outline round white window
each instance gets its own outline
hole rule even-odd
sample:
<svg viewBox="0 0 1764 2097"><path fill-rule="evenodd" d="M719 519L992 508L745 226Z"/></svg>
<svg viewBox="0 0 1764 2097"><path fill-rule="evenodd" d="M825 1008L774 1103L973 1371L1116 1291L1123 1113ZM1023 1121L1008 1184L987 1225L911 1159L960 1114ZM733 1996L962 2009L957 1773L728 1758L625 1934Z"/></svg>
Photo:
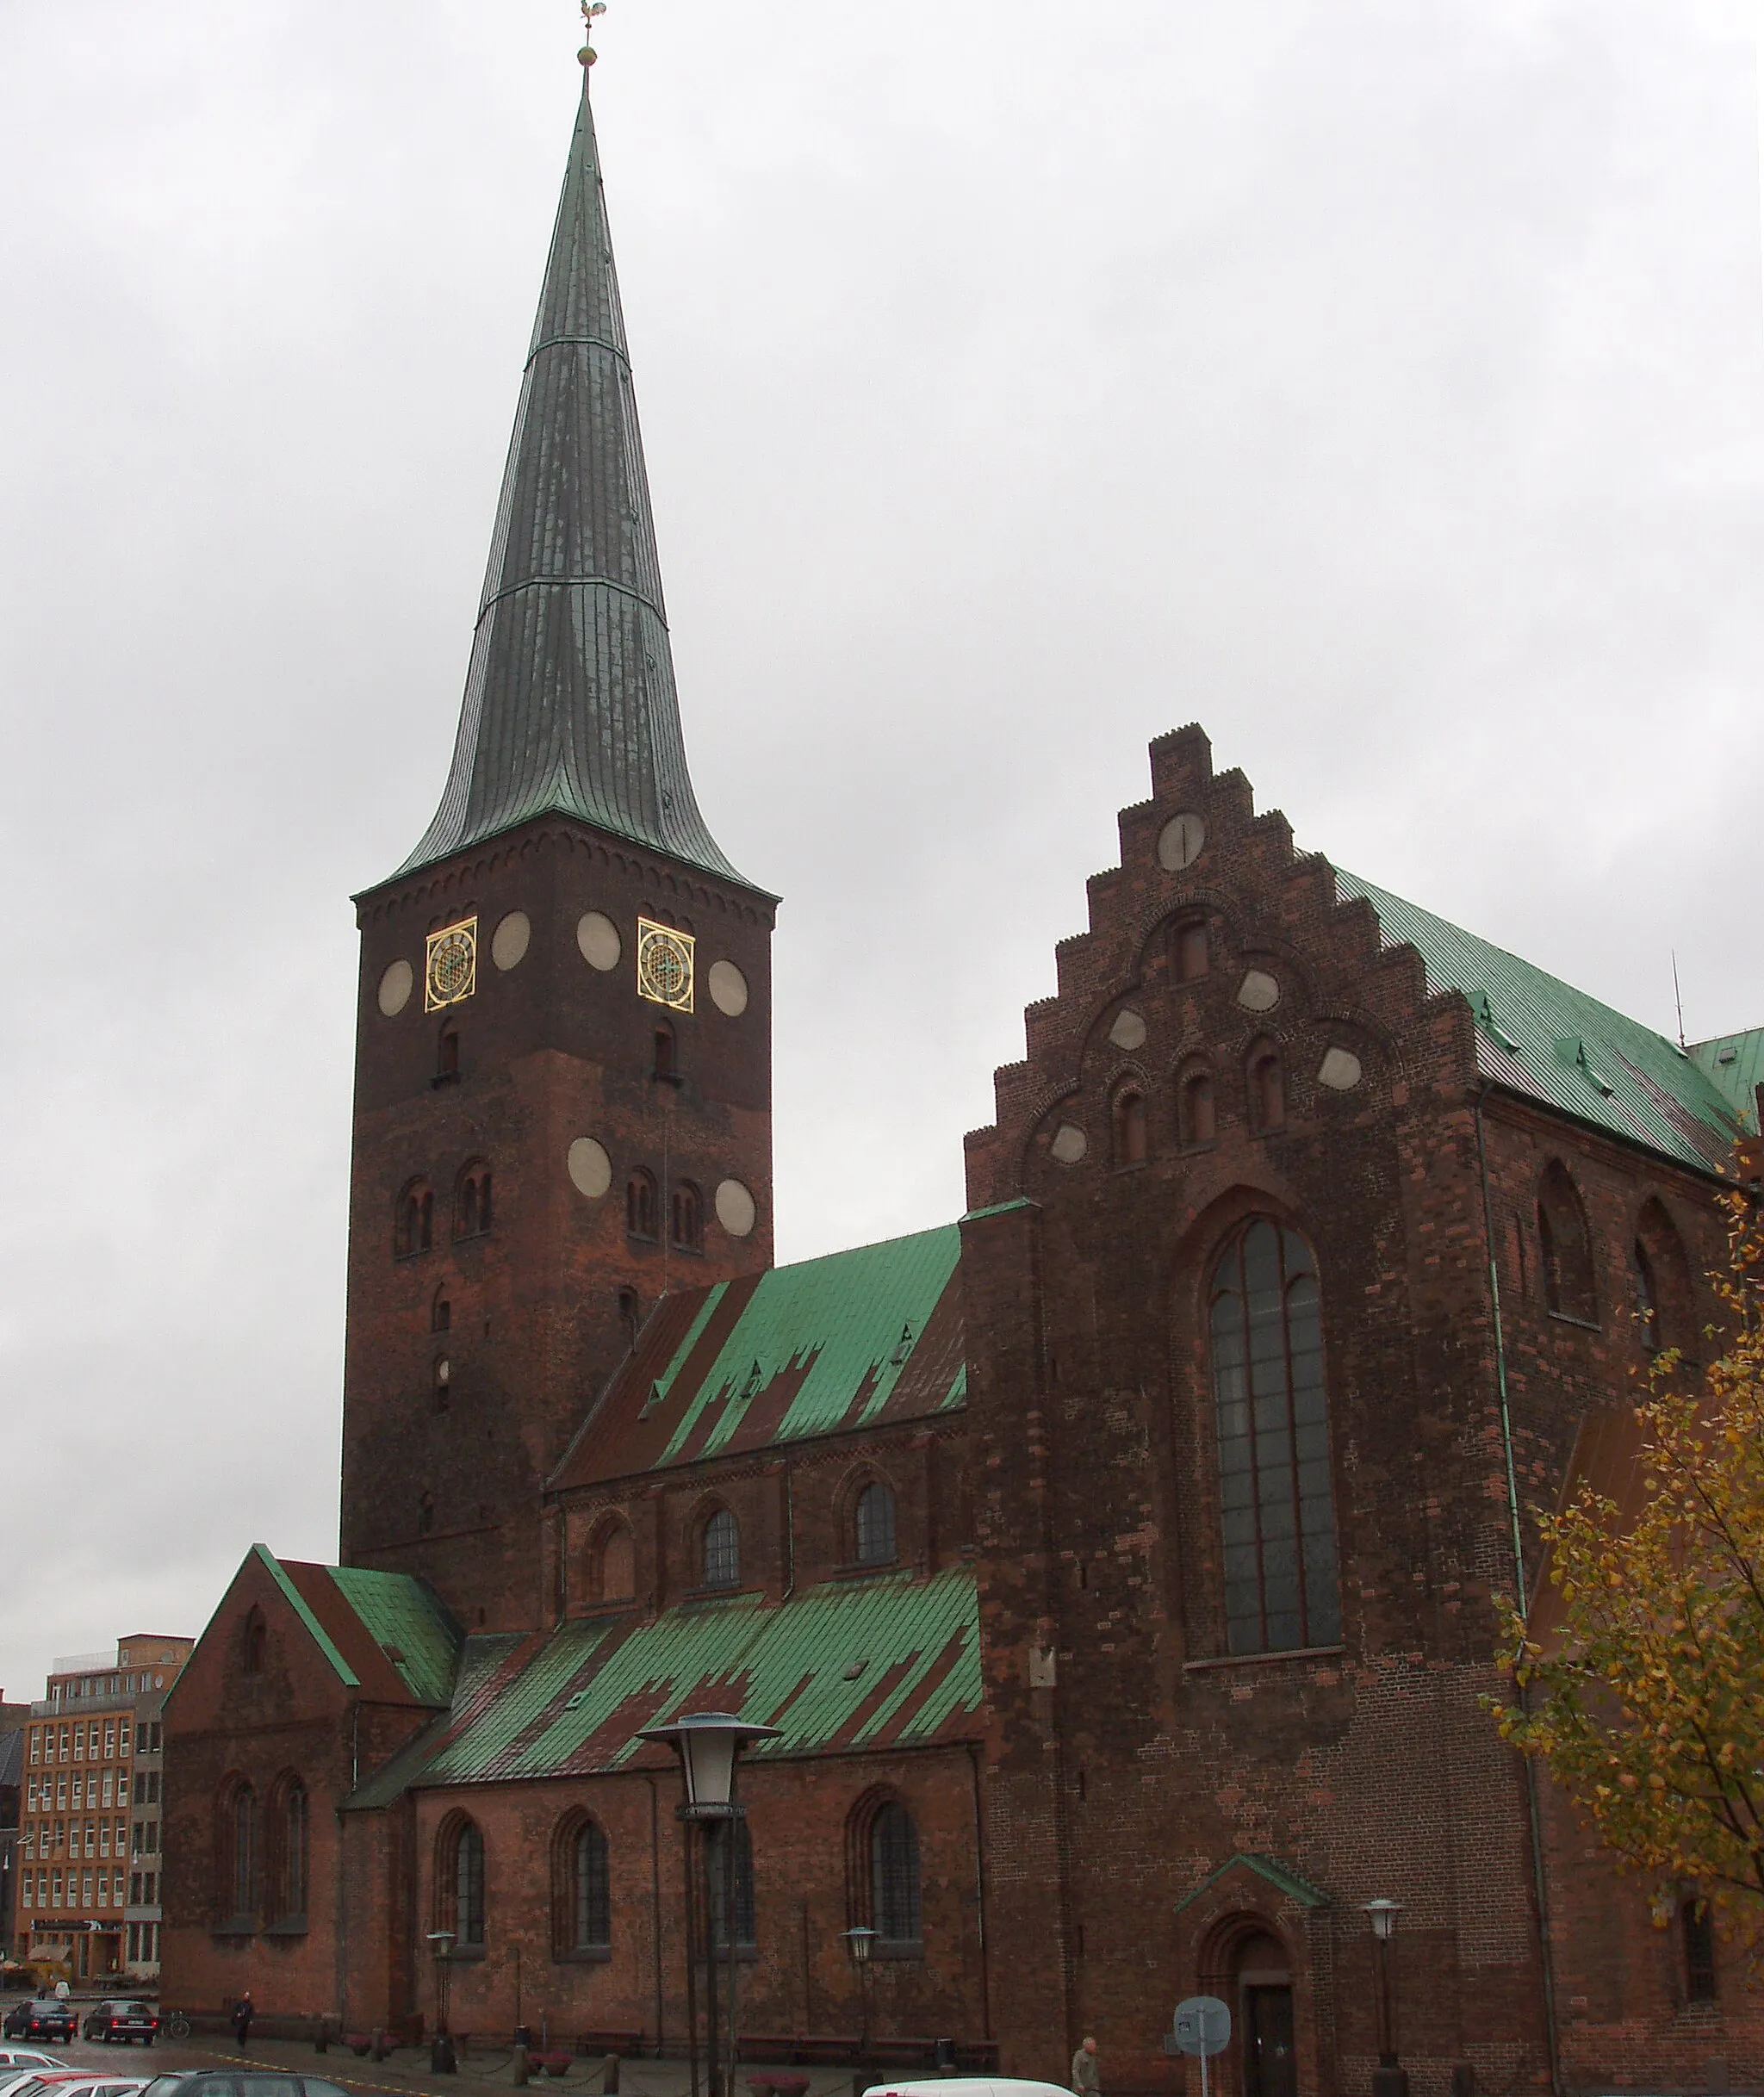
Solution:
<svg viewBox="0 0 1764 2097"><path fill-rule="evenodd" d="M377 994L379 1009L384 1016L392 1017L401 1013L408 1002L414 983L414 973L411 962L401 958L390 964L380 977Z"/></svg>
<svg viewBox="0 0 1764 2097"><path fill-rule="evenodd" d="M590 911L581 915L577 927L577 943L583 958L592 966L604 973L618 967L622 953L622 940L618 928L611 918L598 911Z"/></svg>
<svg viewBox="0 0 1764 2097"><path fill-rule="evenodd" d="M492 938L491 949L493 961L500 971L507 971L518 965L528 951L531 930L530 920L525 912L514 911L505 915L497 925Z"/></svg>
<svg viewBox="0 0 1764 2097"><path fill-rule="evenodd" d="M757 1212L754 1196L745 1185L735 1179L724 1179L717 1188L715 1198L715 1208L718 1222L725 1232L732 1237L746 1238L755 1227Z"/></svg>
<svg viewBox="0 0 1764 2097"><path fill-rule="evenodd" d="M606 1194L612 1182L612 1165L607 1151L596 1139L581 1136L571 1144L568 1155L568 1168L570 1179L579 1192L589 1199L598 1199Z"/></svg>

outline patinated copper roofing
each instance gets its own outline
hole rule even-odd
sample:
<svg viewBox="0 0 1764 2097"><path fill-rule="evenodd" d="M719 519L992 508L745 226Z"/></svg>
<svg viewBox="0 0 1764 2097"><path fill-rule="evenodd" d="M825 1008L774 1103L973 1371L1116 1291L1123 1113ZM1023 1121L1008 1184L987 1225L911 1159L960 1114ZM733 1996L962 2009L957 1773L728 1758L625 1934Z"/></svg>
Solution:
<svg viewBox="0 0 1764 2097"><path fill-rule="evenodd" d="M650 504L591 109L584 88L501 492L450 773L434 820L398 873L401 876L540 815L562 813L716 875L741 880L714 841L697 806L684 750Z"/></svg>
<svg viewBox="0 0 1764 2097"><path fill-rule="evenodd" d="M245 1564L260 1563L344 1686L358 1691L370 1701L447 1706L453 1696L463 1634L428 1585L413 1575L279 1559L263 1544L256 1544Z"/></svg>
<svg viewBox="0 0 1764 2097"><path fill-rule="evenodd" d="M834 1431L935 1413L962 1403L966 1387L956 1225L948 1225L664 1298L558 1470L552 1486L565 1489Z"/></svg>
<svg viewBox="0 0 1764 2097"><path fill-rule="evenodd" d="M637 1741L638 1730L693 1711L725 1710L780 1732L752 1753L757 1759L848 1749L922 1746L967 1737L982 1700L976 1579L969 1567L953 1567L927 1580L903 1573L824 1584L771 1605L756 1595L684 1604L648 1619L634 1615L579 1621L532 1637L473 1637L467 1641L451 1710L351 1798L355 1808L382 1805L410 1788L587 1775L661 1757Z"/></svg>
<svg viewBox="0 0 1764 2097"><path fill-rule="evenodd" d="M1755 1103L1718 1080L1717 1043L1689 1051L1532 965L1401 898L1337 867L1338 892L1343 898L1363 897L1374 907L1386 944L1409 943L1420 953L1431 989L1461 990L1476 1019L1479 1066L1489 1080L1680 1161L1707 1170L1725 1165L1739 1136L1755 1130ZM1740 1045L1764 1039L1761 1034L1730 1038Z"/></svg>

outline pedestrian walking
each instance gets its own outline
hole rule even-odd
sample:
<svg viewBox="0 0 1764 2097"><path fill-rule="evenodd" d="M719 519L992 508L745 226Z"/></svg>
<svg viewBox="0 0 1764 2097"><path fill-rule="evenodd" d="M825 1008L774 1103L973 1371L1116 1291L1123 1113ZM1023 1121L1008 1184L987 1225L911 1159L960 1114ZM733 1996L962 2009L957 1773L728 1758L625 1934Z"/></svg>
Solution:
<svg viewBox="0 0 1764 2097"><path fill-rule="evenodd" d="M1086 2037L1072 2057L1071 2076L1071 2087L1074 2097L1102 2097L1096 2042L1095 2037Z"/></svg>
<svg viewBox="0 0 1764 2097"><path fill-rule="evenodd" d="M240 2052L245 2051L248 2044L251 2026L254 2012L252 1996L248 1989L235 2003L232 2015L232 2024Z"/></svg>

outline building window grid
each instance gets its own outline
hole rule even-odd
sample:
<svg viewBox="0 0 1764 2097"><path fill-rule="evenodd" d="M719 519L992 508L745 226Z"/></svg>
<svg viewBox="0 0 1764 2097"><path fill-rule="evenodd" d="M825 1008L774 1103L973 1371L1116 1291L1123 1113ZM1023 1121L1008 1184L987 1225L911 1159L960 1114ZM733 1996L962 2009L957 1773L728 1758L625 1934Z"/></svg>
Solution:
<svg viewBox="0 0 1764 2097"><path fill-rule="evenodd" d="M1234 1239L1215 1266L1210 1319L1220 1473L1227 1649L1233 1653L1289 1650L1337 1642L1341 1632L1319 1291L1314 1265L1302 1239L1264 1219L1253 1221Z"/></svg>
<svg viewBox="0 0 1764 2097"><path fill-rule="evenodd" d="M572 1846L572 1949L599 1950L611 1947L611 1911L608 1847L605 1833L597 1822L589 1820L578 1830Z"/></svg>
<svg viewBox="0 0 1764 2097"><path fill-rule="evenodd" d="M740 1580L740 1546L738 1523L731 1509L719 1508L706 1520L702 1535L703 1585L708 1588L734 1588Z"/></svg>
<svg viewBox="0 0 1764 2097"><path fill-rule="evenodd" d="M873 1819L870 1833L873 1926L885 1944L917 1944L922 1935L919 1852L916 1828L910 1812L896 1801L885 1803Z"/></svg>

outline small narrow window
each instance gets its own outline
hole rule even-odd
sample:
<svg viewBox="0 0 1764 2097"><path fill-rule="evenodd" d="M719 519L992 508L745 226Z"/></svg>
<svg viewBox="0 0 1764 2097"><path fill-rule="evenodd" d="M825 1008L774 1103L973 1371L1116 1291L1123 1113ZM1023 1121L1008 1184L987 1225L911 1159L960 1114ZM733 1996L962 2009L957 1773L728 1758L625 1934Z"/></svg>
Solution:
<svg viewBox="0 0 1764 2097"><path fill-rule="evenodd" d="M872 1480L861 1489L855 1504L855 1554L858 1564L870 1566L891 1563L897 1556L895 1495L888 1486L879 1480Z"/></svg>
<svg viewBox="0 0 1764 2097"><path fill-rule="evenodd" d="M1177 927L1173 941L1173 956L1176 978L1179 982L1193 981L1206 976L1208 971L1209 959L1208 929L1204 921L1192 921Z"/></svg>
<svg viewBox="0 0 1764 2097"><path fill-rule="evenodd" d="M1216 1114L1213 1081L1210 1072L1202 1070L1192 1071L1182 1080L1178 1095L1178 1119L1181 1140L1184 1146L1196 1146L1214 1141L1216 1137Z"/></svg>
<svg viewBox="0 0 1764 2097"><path fill-rule="evenodd" d="M493 1187L490 1169L483 1163L473 1163L462 1172L456 1189L454 1229L455 1238L466 1238L483 1235L490 1230L493 1219Z"/></svg>
<svg viewBox="0 0 1764 2097"><path fill-rule="evenodd" d="M1662 1350L1660 1311L1658 1293L1646 1246L1637 1238L1632 1248L1637 1314L1645 1347L1649 1353L1658 1353Z"/></svg>
<svg viewBox="0 0 1764 2097"><path fill-rule="evenodd" d="M605 1833L596 1821L589 1821L581 1827L572 1844L569 1860L571 1871L569 1948L579 1951L605 1949L611 1945L611 1912L608 1848Z"/></svg>
<svg viewBox="0 0 1764 2097"><path fill-rule="evenodd" d="M1145 1163L1148 1155L1146 1110L1143 1094L1135 1089L1126 1090L1116 1096L1114 1110L1115 1154L1117 1165L1131 1165Z"/></svg>
<svg viewBox="0 0 1764 2097"><path fill-rule="evenodd" d="M407 1184L399 1196L394 1218L394 1255L399 1258L409 1257L430 1250L432 1239L433 1202L432 1192L425 1182L414 1181Z"/></svg>
<svg viewBox="0 0 1764 2097"><path fill-rule="evenodd" d="M623 1521L615 1518L600 1530L590 1551L588 1589L595 1603L609 1604L631 1599L635 1587L634 1546L631 1530Z"/></svg>
<svg viewBox="0 0 1764 2097"><path fill-rule="evenodd" d="M741 1574L739 1529L733 1511L721 1507L711 1515L704 1526L701 1542L703 1585L708 1588L732 1588L739 1585Z"/></svg>
<svg viewBox="0 0 1764 2097"><path fill-rule="evenodd" d="M1710 2003L1717 1999L1714 1935L1711 1905L1705 1898L1693 1898L1681 1903L1680 1921L1685 1964L1686 1999L1689 2003Z"/></svg>
<svg viewBox="0 0 1764 2097"><path fill-rule="evenodd" d="M663 1024L655 1027L653 1038L654 1058L653 1072L655 1077L664 1082L672 1081L677 1076L676 1045L674 1031L670 1026Z"/></svg>
<svg viewBox="0 0 1764 2097"><path fill-rule="evenodd" d="M425 1492L420 1497L418 1511L417 1531L419 1536L426 1536L432 1533L434 1526L434 1501L432 1492Z"/></svg>
<svg viewBox="0 0 1764 2097"><path fill-rule="evenodd" d="M627 1233L634 1238L652 1240L656 1237L656 1188L653 1176L645 1170L641 1169L632 1174L627 1183L626 1196Z"/></svg>
<svg viewBox="0 0 1764 2097"><path fill-rule="evenodd" d="M1252 1126L1259 1133L1283 1127L1286 1113L1283 1066L1278 1050L1265 1043L1252 1052L1248 1068L1248 1092Z"/></svg>
<svg viewBox="0 0 1764 2097"><path fill-rule="evenodd" d="M679 1182L673 1188L670 1201L670 1235L674 1246L691 1250L701 1250L703 1243L702 1201L698 1187L689 1182Z"/></svg>
<svg viewBox="0 0 1764 2097"><path fill-rule="evenodd" d="M444 1411L448 1409L450 1395L450 1361L444 1356L437 1358L432 1365L432 1402L435 1411Z"/></svg>
<svg viewBox="0 0 1764 2097"><path fill-rule="evenodd" d="M437 1080L457 1078L459 1073L459 1037L457 1027L448 1025L441 1030L438 1041Z"/></svg>
<svg viewBox="0 0 1764 2097"><path fill-rule="evenodd" d="M450 1329L450 1302L444 1287L437 1291L432 1303L432 1333L444 1333Z"/></svg>
<svg viewBox="0 0 1764 2097"><path fill-rule="evenodd" d="M241 1672L247 1676L258 1676L264 1672L266 1660L267 1633L265 1620L261 1610L254 1607L245 1617L241 1637Z"/></svg>

